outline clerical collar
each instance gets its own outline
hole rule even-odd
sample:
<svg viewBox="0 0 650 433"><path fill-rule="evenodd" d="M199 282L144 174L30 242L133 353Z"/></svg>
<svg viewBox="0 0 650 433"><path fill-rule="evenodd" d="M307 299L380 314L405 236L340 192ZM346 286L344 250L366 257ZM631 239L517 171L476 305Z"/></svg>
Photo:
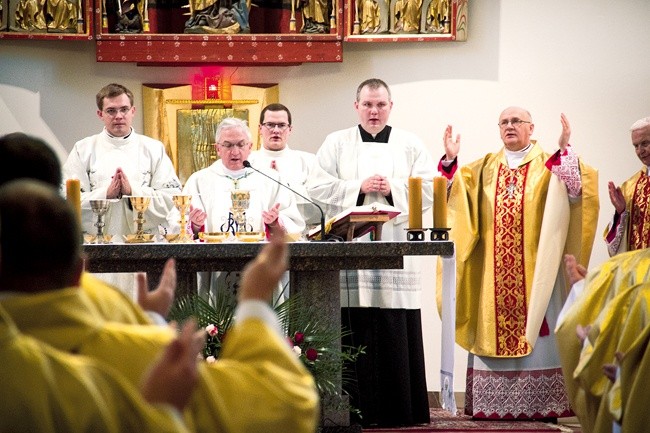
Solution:
<svg viewBox="0 0 650 433"><path fill-rule="evenodd" d="M263 147L260 150L261 153L269 157L274 158L281 157L290 150L287 144L284 149L278 150L273 150L267 149Z"/></svg>
<svg viewBox="0 0 650 433"><path fill-rule="evenodd" d="M513 169L518 167L528 153L531 149L533 143L529 143L525 148L517 151L511 151L504 148L506 159L508 163L509 168Z"/></svg>
<svg viewBox="0 0 650 433"><path fill-rule="evenodd" d="M237 170L231 170L224 166L223 167L224 174L228 177L231 178L239 179L238 178L247 176L248 174L246 168L244 168Z"/></svg>
<svg viewBox="0 0 650 433"><path fill-rule="evenodd" d="M388 143L390 134L392 128L387 124L384 129L378 133L374 137L368 132L363 129L361 125L358 125L361 137L363 142L373 142Z"/></svg>
<svg viewBox="0 0 650 433"><path fill-rule="evenodd" d="M105 127L105 131L108 136L109 137L113 139L119 140L120 139L128 139L132 133L133 132L133 128L131 126L130 132L126 135L122 137L117 137L109 133L107 129Z"/></svg>

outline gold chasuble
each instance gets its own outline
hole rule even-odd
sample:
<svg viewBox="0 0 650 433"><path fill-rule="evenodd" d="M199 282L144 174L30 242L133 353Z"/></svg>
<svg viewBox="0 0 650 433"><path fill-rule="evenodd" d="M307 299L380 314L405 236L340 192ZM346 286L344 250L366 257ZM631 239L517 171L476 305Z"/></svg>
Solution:
<svg viewBox="0 0 650 433"><path fill-rule="evenodd" d="M514 358L529 355L534 347L541 328L546 327L545 314L565 253L575 254L580 264L588 265L596 227L598 213L597 172L580 162L580 173L582 180L582 198L570 204L565 185L544 165L550 156L542 151L538 144L534 144L517 169L509 169L503 150L463 167L455 174L449 201L450 238L456 243L457 264L457 297L456 342L472 354L500 358Z"/></svg>
<svg viewBox="0 0 650 433"><path fill-rule="evenodd" d="M582 428L585 433L593 433L597 425L596 420L603 416L603 397L609 386L602 372L602 363L613 363L615 351L620 350L618 333L612 336L612 332L617 330L612 324L622 325L635 316L626 314L629 305L636 297L644 282L650 280L650 250L644 249L617 254L596 268L589 271L584 283L584 292L578 296L573 304L565 306L566 311L562 320L557 324L556 333L566 388L573 410L580 419ZM583 326L592 325L588 344L583 344L577 337L575 328L579 325Z"/></svg>
<svg viewBox="0 0 650 433"><path fill-rule="evenodd" d="M635 174L621 185L621 190L624 196L629 217L623 233L618 252L631 251L650 247L650 178L646 173L646 167ZM611 228L608 226L603 236L607 239Z"/></svg>

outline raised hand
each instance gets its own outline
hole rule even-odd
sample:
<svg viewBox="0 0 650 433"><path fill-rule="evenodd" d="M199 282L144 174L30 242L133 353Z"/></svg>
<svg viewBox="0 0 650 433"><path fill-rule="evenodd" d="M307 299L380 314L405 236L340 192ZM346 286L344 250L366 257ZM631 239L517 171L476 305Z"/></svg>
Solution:
<svg viewBox="0 0 650 433"><path fill-rule="evenodd" d="M190 206L189 218L192 224L192 228L195 233L199 231L201 227L205 224L205 221L207 217L207 213L203 211L203 210L199 208L195 208L192 206Z"/></svg>
<svg viewBox="0 0 650 433"><path fill-rule="evenodd" d="M568 145L571 133L571 128L567 118L565 114L561 113L562 132L559 139L559 147L561 152L563 153Z"/></svg>
<svg viewBox="0 0 650 433"><path fill-rule="evenodd" d="M158 286L151 292L148 288L147 277L145 273L139 273L137 276L137 297L138 303L145 311L153 311L166 318L170 310L172 304L174 300L177 283L176 264L174 259L170 258L166 262L162 272Z"/></svg>
<svg viewBox="0 0 650 433"><path fill-rule="evenodd" d="M197 326L195 320L190 318L184 325L178 337L169 344L158 360L143 377L141 388L142 395L149 403L163 403L171 405L182 411L189 401L198 382L197 355L203 347L206 333L202 331L197 331Z"/></svg>
<svg viewBox="0 0 650 433"><path fill-rule="evenodd" d="M459 152L461 138L461 134L457 134L454 141L453 136L452 126L448 125L445 130L443 137L444 151L445 149L446 160L450 161L455 159Z"/></svg>
<svg viewBox="0 0 650 433"><path fill-rule="evenodd" d="M271 227L271 234L269 242L261 250L257 257L247 264L242 273L238 293L238 297L240 301L247 300L256 300L269 301L272 297L273 292L285 271L287 270L289 261L288 248L281 230L279 227Z"/></svg>
<svg viewBox="0 0 650 433"><path fill-rule="evenodd" d="M279 209L280 205L281 204L277 203L275 205L271 207L268 211L262 211L262 216L264 223L268 226L272 226L277 225L279 214Z"/></svg>
<svg viewBox="0 0 650 433"><path fill-rule="evenodd" d="M616 211L619 214L623 213L626 209L626 205L625 198L620 187L616 186L611 180L608 184L608 189L610 200Z"/></svg>

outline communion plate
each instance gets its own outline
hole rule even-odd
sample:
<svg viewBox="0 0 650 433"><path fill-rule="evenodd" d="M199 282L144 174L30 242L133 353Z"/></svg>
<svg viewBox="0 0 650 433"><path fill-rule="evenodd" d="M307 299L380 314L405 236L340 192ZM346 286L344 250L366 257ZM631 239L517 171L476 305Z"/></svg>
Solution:
<svg viewBox="0 0 650 433"><path fill-rule="evenodd" d="M246 242L257 242L261 241L265 239L265 233L263 232L239 232L235 234L237 235L236 236L239 241Z"/></svg>
<svg viewBox="0 0 650 433"><path fill-rule="evenodd" d="M224 241L229 238L230 233L226 232L200 232L198 238L208 243L219 243Z"/></svg>
<svg viewBox="0 0 650 433"><path fill-rule="evenodd" d="M142 235L141 239L138 239L138 236L135 234L123 235L124 239L126 243L146 243L153 242L154 240L154 236L155 235L146 233Z"/></svg>
<svg viewBox="0 0 650 433"><path fill-rule="evenodd" d="M89 234L85 234L83 235L84 241L84 243L89 244L101 243L106 244L112 243L113 236L111 235L103 235L103 242L96 242L98 241L98 237L97 235Z"/></svg>

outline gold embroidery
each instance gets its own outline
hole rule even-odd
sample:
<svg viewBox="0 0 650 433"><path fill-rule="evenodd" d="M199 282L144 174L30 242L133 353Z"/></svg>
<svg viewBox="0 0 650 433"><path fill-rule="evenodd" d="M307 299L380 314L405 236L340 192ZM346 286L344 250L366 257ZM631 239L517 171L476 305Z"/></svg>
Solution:
<svg viewBox="0 0 650 433"><path fill-rule="evenodd" d="M494 274L497 356L520 356L528 353L528 344L525 338L527 312L526 289L523 242L524 232L524 191L528 164L513 170L501 164L499 170L495 194L494 241Z"/></svg>
<svg viewBox="0 0 650 433"><path fill-rule="evenodd" d="M632 201L630 223L629 250L644 249L650 247L650 214L648 206L650 199L650 179L646 174L641 175L636 184L634 194Z"/></svg>

